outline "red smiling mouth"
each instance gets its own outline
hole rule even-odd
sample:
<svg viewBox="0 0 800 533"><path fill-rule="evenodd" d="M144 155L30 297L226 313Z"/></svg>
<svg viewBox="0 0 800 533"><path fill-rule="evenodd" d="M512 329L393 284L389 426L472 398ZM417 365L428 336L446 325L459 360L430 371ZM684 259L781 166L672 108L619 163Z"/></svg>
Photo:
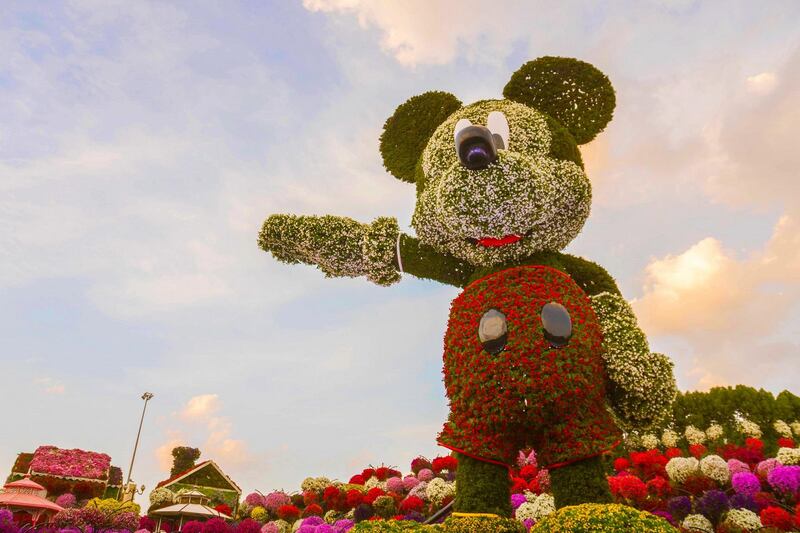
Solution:
<svg viewBox="0 0 800 533"><path fill-rule="evenodd" d="M484 237L479 239L475 239L474 242L484 247L500 247L515 243L521 240L523 238L520 236L515 234L511 234L500 238L488 237Z"/></svg>

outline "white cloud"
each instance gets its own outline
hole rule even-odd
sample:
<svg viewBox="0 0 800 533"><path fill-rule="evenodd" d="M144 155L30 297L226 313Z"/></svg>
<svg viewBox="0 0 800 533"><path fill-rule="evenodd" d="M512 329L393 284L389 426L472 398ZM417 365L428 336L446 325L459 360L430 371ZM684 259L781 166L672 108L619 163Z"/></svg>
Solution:
<svg viewBox="0 0 800 533"><path fill-rule="evenodd" d="M219 395L209 393L191 397L183 406L179 412L174 413L161 422L164 427L164 439L155 451L155 457L161 470L170 470L173 459L171 454L173 447L186 445L199 447L202 455L201 459L213 459L225 468L232 467L234 472L241 468L255 465L255 459L248 446L242 439L233 438L233 422L228 415L222 414L223 408Z"/></svg>
<svg viewBox="0 0 800 533"><path fill-rule="evenodd" d="M791 382L792 376L784 365L797 349L796 345L776 340L798 306L800 298L800 227L795 219L784 217L776 225L772 236L762 249L743 258L738 257L714 238L706 238L680 254L653 260L646 268L642 297L632 302L644 330L651 335L678 339L686 351L674 354L684 372L681 377L691 386L705 388L715 385L756 384ZM753 373L756 368L761 369L756 380Z"/></svg>
<svg viewBox="0 0 800 533"><path fill-rule="evenodd" d="M800 48L797 48L774 76L782 81L770 91L765 92L758 98L738 98L725 115L719 119L710 138L715 164L709 172L706 189L714 199L730 204L761 207L778 206L800 213L800 182L797 178L797 170L800 166L800 152L796 148L796 126L800 121ZM760 85L766 87L768 78L761 78Z"/></svg>
<svg viewBox="0 0 800 533"><path fill-rule="evenodd" d="M174 458L172 455L172 451L175 447L187 445L186 444L185 440L181 437L174 436L169 438L154 450L154 454L158 464L159 470L167 472L171 470ZM180 433L173 430L169 433L173 435Z"/></svg>
<svg viewBox="0 0 800 533"><path fill-rule="evenodd" d="M378 0L304 0L303 5L312 12L342 13L355 15L362 28L377 27L381 34L381 47L393 55L398 62L407 66L422 64L443 64L451 62L458 56L464 56L474 61L498 64L511 52L514 42L523 38L541 39L569 22L566 9L530 10L528 2L513 0L499 4L477 0L447 0L432 2L421 0L407 0L403 2L385 2ZM531 33L531 26L536 23L538 36Z"/></svg>
<svg viewBox="0 0 800 533"><path fill-rule="evenodd" d="M763 72L746 78L746 83L747 89L751 92L758 94L768 94L774 90L777 84L777 76L772 72Z"/></svg>
<svg viewBox="0 0 800 533"><path fill-rule="evenodd" d="M217 412L220 407L218 394L204 394L190 398L181 412L182 416L189 419L204 419Z"/></svg>

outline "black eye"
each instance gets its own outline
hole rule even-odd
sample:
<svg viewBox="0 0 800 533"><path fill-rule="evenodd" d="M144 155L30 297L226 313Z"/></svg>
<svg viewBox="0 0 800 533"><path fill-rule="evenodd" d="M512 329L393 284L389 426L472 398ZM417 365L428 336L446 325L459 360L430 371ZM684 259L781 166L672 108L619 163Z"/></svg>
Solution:
<svg viewBox="0 0 800 533"><path fill-rule="evenodd" d="M565 307L555 302L551 302L542 307L541 316L544 332L544 337L550 342L553 347L562 347L566 345L572 333L572 327L570 315Z"/></svg>
<svg viewBox="0 0 800 533"><path fill-rule="evenodd" d="M484 349L492 355L496 355L504 349L507 341L507 324L505 315L501 312L495 309L491 309L482 316L479 326L478 335Z"/></svg>

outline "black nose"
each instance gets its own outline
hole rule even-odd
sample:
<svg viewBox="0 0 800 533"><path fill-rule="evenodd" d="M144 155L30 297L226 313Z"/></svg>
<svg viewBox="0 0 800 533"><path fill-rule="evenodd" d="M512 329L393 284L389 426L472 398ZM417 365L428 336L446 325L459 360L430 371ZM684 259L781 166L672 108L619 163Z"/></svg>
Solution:
<svg viewBox="0 0 800 533"><path fill-rule="evenodd" d="M497 159L497 152L492 134L489 129L483 126L472 125L462 129L458 133L455 139L456 149L460 160L463 166L471 170L477 170L484 169Z"/></svg>

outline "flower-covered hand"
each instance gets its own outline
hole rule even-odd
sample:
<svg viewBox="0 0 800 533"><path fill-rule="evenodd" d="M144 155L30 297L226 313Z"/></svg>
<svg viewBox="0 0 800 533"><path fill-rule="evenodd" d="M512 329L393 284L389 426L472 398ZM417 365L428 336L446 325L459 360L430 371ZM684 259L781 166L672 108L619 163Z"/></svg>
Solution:
<svg viewBox="0 0 800 533"><path fill-rule="evenodd" d="M300 263L317 265L328 277L355 277L366 275L369 280L380 285L389 285L398 281L400 277L395 264L395 251L399 228L395 218L381 217L369 224L364 224L349 218L333 216L301 216L276 214L267 218L259 234L258 245L280 261L291 264Z"/></svg>
<svg viewBox="0 0 800 533"><path fill-rule="evenodd" d="M665 417L669 411L676 394L676 387L671 362L664 354L651 353L646 337L638 325L632 309L626 300L617 294L603 292L592 297L592 305L603 327L606 371L608 376L610 404L623 429L645 429L657 423Z"/></svg>

